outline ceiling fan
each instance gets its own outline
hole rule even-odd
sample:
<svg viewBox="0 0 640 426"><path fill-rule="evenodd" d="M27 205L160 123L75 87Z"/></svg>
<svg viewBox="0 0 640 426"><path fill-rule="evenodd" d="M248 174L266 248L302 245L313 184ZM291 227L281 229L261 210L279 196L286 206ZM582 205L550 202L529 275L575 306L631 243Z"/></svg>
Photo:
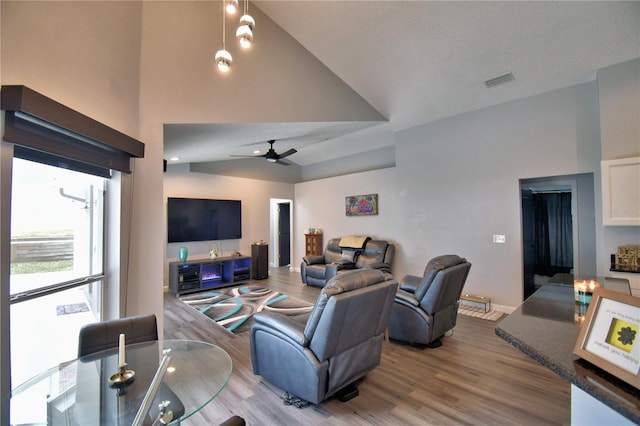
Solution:
<svg viewBox="0 0 640 426"><path fill-rule="evenodd" d="M282 159L291 155L297 152L297 150L292 148L281 154L279 154L273 149L273 145L276 140L269 140L270 147L268 151L264 154L255 156L239 155L230 155L233 157L256 157L254 158L262 157L266 158L267 161L283 165L290 165L291 163L285 161L281 161Z"/></svg>

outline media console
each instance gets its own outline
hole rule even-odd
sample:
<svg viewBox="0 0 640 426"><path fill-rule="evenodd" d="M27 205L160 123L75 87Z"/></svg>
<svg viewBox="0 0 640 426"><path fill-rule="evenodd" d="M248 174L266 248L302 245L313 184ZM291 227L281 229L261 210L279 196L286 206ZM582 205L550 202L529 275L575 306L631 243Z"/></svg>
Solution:
<svg viewBox="0 0 640 426"><path fill-rule="evenodd" d="M251 265L252 259L248 256L231 256L212 259L206 259L183 262L170 262L169 267L169 290L173 295L178 295L234 285L251 279Z"/></svg>

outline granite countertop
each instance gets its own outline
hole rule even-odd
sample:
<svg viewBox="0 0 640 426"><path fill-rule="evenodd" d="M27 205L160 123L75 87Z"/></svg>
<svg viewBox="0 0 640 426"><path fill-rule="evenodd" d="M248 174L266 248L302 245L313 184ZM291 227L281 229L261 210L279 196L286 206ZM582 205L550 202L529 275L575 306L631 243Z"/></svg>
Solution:
<svg viewBox="0 0 640 426"><path fill-rule="evenodd" d="M573 354L573 350L580 331L580 323L575 320L575 305L572 286L544 285L512 313L504 318L495 329L496 334L532 358L633 422L640 424L640 391L632 386Z"/></svg>

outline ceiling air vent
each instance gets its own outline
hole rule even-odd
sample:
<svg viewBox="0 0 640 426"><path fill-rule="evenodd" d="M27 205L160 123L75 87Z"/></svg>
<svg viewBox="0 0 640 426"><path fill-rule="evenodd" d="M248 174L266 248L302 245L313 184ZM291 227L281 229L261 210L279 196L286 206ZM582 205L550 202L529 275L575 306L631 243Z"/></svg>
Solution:
<svg viewBox="0 0 640 426"><path fill-rule="evenodd" d="M513 81L514 79L512 72L508 72L508 73L503 74L487 80L485 80L485 83L488 88L490 88L506 82Z"/></svg>

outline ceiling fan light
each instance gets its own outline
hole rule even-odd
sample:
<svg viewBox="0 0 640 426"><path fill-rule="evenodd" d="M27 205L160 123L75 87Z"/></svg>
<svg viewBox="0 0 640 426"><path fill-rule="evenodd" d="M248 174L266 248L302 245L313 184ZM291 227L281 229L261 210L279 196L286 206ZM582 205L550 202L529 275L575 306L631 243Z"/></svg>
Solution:
<svg viewBox="0 0 640 426"><path fill-rule="evenodd" d="M226 4L225 8L228 14L232 15L236 13L238 6L238 0L226 0Z"/></svg>
<svg viewBox="0 0 640 426"><path fill-rule="evenodd" d="M250 15L246 14L242 16L241 17L239 23L240 26L246 25L247 26L253 31L255 27L255 21Z"/></svg>
<svg viewBox="0 0 640 426"><path fill-rule="evenodd" d="M245 25L241 25L236 32L236 36L240 43L241 47L246 48L250 47L253 39L253 34L249 26Z"/></svg>
<svg viewBox="0 0 640 426"><path fill-rule="evenodd" d="M217 64L218 68L221 72L228 72L233 62L231 54L223 49L216 52L215 57L215 63Z"/></svg>
<svg viewBox="0 0 640 426"><path fill-rule="evenodd" d="M278 160L275 158L271 158L267 157L266 160L266 161L274 163Z"/></svg>

